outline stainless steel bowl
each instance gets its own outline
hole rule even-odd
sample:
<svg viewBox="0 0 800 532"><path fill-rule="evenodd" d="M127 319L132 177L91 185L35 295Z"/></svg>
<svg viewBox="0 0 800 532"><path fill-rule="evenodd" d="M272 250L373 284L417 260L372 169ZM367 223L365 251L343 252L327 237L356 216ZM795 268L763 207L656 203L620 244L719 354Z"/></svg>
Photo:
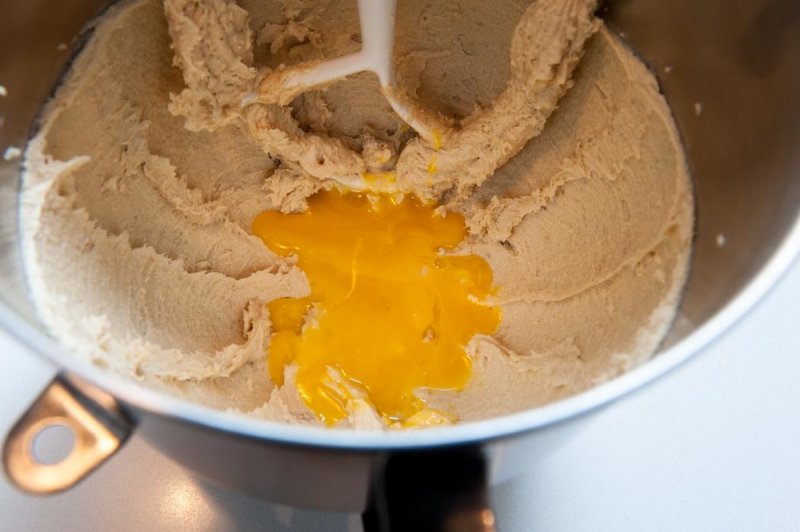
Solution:
<svg viewBox="0 0 800 532"><path fill-rule="evenodd" d="M19 160L0 163L0 324L36 354L47 358L64 371L7 436L4 457L9 476L25 490L47 493L68 487L111 455L133 429L177 461L215 481L276 501L330 510L353 511L365 508L371 488L387 478L387 464L423 463L433 455L437 464L452 458L462 465L475 458L481 462L478 477L496 483L508 478L571 435L596 410L666 374L697 353L750 309L788 267L800 247L800 4L794 0L674 0L621 0L605 4L602 14L650 64L659 77L685 141L695 181L698 218L692 270L678 318L657 357L618 379L557 403L512 415L442 429L384 434L294 427L259 421L200 407L141 387L93 368L66 354L38 320L28 296L20 260L17 223ZM24 145L35 123L36 113L54 86L69 57L61 43L75 44L75 36L108 2L98 0L30 1L4 4L0 27L0 82L9 93L0 99L0 148ZM25 443L40 429L57 421L69 423L79 436L77 449L61 464L47 466L34 462Z"/></svg>

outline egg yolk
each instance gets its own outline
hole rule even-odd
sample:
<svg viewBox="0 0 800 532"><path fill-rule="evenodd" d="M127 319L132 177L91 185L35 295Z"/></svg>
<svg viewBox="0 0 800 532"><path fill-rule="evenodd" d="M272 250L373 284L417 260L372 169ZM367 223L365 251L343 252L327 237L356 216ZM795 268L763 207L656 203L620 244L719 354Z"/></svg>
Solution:
<svg viewBox="0 0 800 532"><path fill-rule="evenodd" d="M471 375L471 360L464 348L475 334L493 334L501 320L500 310L485 301L493 294L492 269L481 256L450 254L464 239L466 231L463 217L456 213L438 214L433 206L423 205L413 198L397 202L390 196L321 191L308 199L308 211L293 215L268 210L257 217L252 228L271 250L282 256L297 255L297 263L309 280L310 295L299 298L281 298L267 303L273 329L267 356L270 378L282 387L287 366L296 366L296 385L303 402L329 426L349 416L356 398L373 406L387 424L415 425L442 418L416 394L421 390L462 390Z"/></svg>

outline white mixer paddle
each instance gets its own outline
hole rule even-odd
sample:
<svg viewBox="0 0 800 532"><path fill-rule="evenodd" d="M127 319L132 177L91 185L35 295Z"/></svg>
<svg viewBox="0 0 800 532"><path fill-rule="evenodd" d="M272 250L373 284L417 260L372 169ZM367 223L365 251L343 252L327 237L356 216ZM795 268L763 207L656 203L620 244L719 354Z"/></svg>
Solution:
<svg viewBox="0 0 800 532"><path fill-rule="evenodd" d="M300 64L277 69L266 74L260 83L257 94L247 97L248 103L252 101L286 104L300 93L362 71L372 71L377 75L384 95L393 110L425 140L438 150L451 126L444 117L420 108L396 86L392 69L396 0L358 0L358 4L362 41L361 51L323 62Z"/></svg>

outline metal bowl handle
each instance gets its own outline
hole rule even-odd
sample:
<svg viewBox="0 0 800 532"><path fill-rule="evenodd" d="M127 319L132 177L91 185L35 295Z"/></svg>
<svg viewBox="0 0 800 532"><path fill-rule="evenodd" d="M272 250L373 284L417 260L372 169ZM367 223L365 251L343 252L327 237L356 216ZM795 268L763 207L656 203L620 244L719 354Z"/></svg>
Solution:
<svg viewBox="0 0 800 532"><path fill-rule="evenodd" d="M132 431L132 424L113 397L96 389L82 386L77 381L67 380L64 375L58 375L48 386L14 425L6 436L3 452L3 463L8 478L20 489L28 493L41 495L56 493L72 487L109 458L120 448ZM33 447L34 440L44 429L60 425L71 429L75 443L70 453L58 463L46 464L36 458Z"/></svg>

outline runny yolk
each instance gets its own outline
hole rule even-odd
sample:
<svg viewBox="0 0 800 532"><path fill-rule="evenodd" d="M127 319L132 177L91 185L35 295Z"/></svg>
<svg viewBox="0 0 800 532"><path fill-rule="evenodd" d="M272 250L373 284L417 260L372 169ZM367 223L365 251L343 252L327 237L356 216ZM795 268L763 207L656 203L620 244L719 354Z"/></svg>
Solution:
<svg viewBox="0 0 800 532"><path fill-rule="evenodd" d="M425 206L410 198L398 203L385 194L370 198L356 193L320 192L308 199L308 211L296 215L269 211L259 214L252 228L270 249L282 256L297 255L297 263L307 276L311 293L307 297L278 299L267 303L273 327L268 356L270 378L282 387L287 366L296 365L296 385L303 402L329 426L349 416L356 398L372 405L388 424L414 425L439 416L416 394L420 390L462 390L471 375L471 360L464 348L475 334L492 334L500 323L500 309L487 304L486 299L493 294L491 267L478 255L448 255L466 236L464 217L455 213L437 214L433 206Z"/></svg>

